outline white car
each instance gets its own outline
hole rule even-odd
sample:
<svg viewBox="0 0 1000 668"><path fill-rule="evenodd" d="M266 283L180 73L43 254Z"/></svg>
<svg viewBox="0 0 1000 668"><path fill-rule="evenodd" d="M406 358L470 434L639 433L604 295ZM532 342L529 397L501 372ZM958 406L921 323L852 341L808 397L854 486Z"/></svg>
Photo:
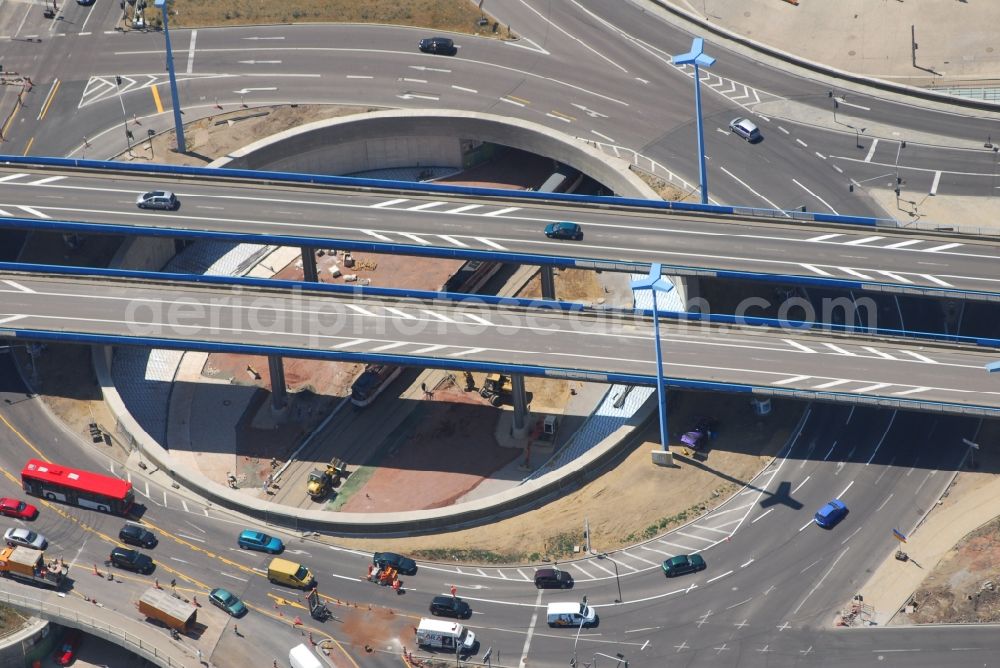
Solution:
<svg viewBox="0 0 1000 668"><path fill-rule="evenodd" d="M46 538L42 535L30 530L23 528L8 528L3 536L8 546L21 546L41 550L45 549L48 543Z"/></svg>
<svg viewBox="0 0 1000 668"><path fill-rule="evenodd" d="M739 117L732 120L729 125L730 130L750 143L756 143L762 140L762 136L758 128L753 122L746 118Z"/></svg>
<svg viewBox="0 0 1000 668"><path fill-rule="evenodd" d="M139 195L136 200L136 205L140 208L147 208L171 210L176 210L180 204L178 199L175 194L169 191L150 191Z"/></svg>

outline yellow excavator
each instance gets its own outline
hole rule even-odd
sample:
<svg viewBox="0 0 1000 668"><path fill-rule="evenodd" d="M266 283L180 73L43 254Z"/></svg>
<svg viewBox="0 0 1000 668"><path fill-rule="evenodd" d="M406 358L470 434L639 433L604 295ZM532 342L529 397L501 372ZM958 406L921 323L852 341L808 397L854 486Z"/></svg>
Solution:
<svg viewBox="0 0 1000 668"><path fill-rule="evenodd" d="M325 470L313 469L308 478L307 487L307 494L314 500L320 499L326 497L332 490L334 478L337 476L337 470L332 464L328 464Z"/></svg>

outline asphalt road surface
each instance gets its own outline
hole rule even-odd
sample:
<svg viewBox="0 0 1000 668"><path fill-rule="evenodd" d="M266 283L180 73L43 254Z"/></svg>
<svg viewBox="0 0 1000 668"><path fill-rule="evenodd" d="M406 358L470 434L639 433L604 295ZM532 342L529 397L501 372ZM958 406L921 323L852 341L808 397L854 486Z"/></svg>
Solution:
<svg viewBox="0 0 1000 668"><path fill-rule="evenodd" d="M278 290L242 289L236 294L230 286L200 286L192 282L135 282L108 279L0 273L0 325L28 337L51 331L57 337L109 342L125 336L140 344L200 348L201 342L226 344L235 349L333 359L374 360L385 355L398 356L414 366L465 368L474 363L523 366L530 375L650 382L654 379L652 318L601 312L565 313L557 310L324 293L288 293ZM983 367L996 358L993 351L972 345L921 343L900 339L775 328L667 322L661 324L663 343L668 352L663 372L667 378L755 386L777 394L801 391L844 401L881 398L902 403L927 402L949 411L966 406L1000 409L1000 391Z"/></svg>
<svg viewBox="0 0 1000 668"><path fill-rule="evenodd" d="M28 227L38 221L66 220L117 226L136 226L242 234L282 235L286 244L328 246L339 240L397 245L397 250L426 253L433 246L445 257L464 251L507 252L575 259L580 265L656 262L697 269L742 271L762 274L883 283L907 290L921 286L944 290L961 299L961 290L1000 292L995 266L1000 254L998 242L875 228L856 228L787 221L664 212L545 204L540 202L469 198L392 192L379 193L238 183L152 176L141 178L89 173L0 169L0 210L7 226ZM134 205L137 195L148 190L172 190L181 202L179 211L141 210ZM584 237L579 241L548 239L543 233L546 224L566 220L581 223Z"/></svg>

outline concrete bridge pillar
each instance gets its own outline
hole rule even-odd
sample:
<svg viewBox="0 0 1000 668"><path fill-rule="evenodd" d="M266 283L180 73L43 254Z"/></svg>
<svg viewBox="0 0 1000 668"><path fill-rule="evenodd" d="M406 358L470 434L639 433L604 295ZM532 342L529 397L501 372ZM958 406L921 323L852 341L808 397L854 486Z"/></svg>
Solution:
<svg viewBox="0 0 1000 668"><path fill-rule="evenodd" d="M515 438L523 438L527 432L528 420L528 410L527 397L524 380L524 376L520 374L513 374L511 377L512 389L512 401L514 410L512 434Z"/></svg>
<svg viewBox="0 0 1000 668"><path fill-rule="evenodd" d="M556 299L556 293L554 281L554 267L546 265L541 267L541 272L540 276L541 282L541 290L542 298L548 300L552 300Z"/></svg>
<svg viewBox="0 0 1000 668"><path fill-rule="evenodd" d="M315 254L312 248L302 247L301 250L301 254L304 276L304 280L308 282L319 282L315 258Z"/></svg>
<svg viewBox="0 0 1000 668"><path fill-rule="evenodd" d="M269 355L268 361L272 395L271 400L272 410L276 413L281 413L286 409L288 404L285 377L283 366L283 357L275 355Z"/></svg>

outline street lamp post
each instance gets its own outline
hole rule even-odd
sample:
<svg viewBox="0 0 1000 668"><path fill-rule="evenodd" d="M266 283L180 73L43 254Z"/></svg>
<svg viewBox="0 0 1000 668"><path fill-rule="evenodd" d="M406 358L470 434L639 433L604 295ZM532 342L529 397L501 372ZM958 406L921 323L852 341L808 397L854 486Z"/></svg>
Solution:
<svg viewBox="0 0 1000 668"><path fill-rule="evenodd" d="M154 6L161 8L163 26L165 38L167 66L170 84L171 96L177 141L177 149L179 153L186 153L186 144L184 135L174 66L170 36L168 25L168 15L167 0L154 0Z"/></svg>
<svg viewBox="0 0 1000 668"><path fill-rule="evenodd" d="M617 588L618 588L618 599L615 600L615 603L623 603L622 589L621 591L619 569L618 571L617 563L612 559L610 559L606 553L602 553L598 555L598 559L603 560L609 560L613 564L615 572Z"/></svg>
<svg viewBox="0 0 1000 668"><path fill-rule="evenodd" d="M658 315L658 293L667 294L675 288L669 281L665 281L661 275L661 264L655 262L651 267L649 276L632 282L631 287L634 292L640 290L651 290L653 299L653 316L656 364L656 381L658 400L661 445L664 451L668 450L667 427L666 398L663 380L663 366Z"/></svg>
<svg viewBox="0 0 1000 668"><path fill-rule="evenodd" d="M694 76L696 115L699 158L699 171L701 195L701 204L708 204L708 189L702 117L702 110L700 90L700 74L699 67L709 67L716 63L716 58L703 54L703 38L698 37L693 39L691 51L671 58L674 65L692 64L694 69Z"/></svg>
<svg viewBox="0 0 1000 668"><path fill-rule="evenodd" d="M132 146L131 142L132 138L132 134L127 125L127 116L121 90L122 77L120 75L116 75L116 83L117 91L121 106L123 117L123 125L129 156L134 157L132 153Z"/></svg>

